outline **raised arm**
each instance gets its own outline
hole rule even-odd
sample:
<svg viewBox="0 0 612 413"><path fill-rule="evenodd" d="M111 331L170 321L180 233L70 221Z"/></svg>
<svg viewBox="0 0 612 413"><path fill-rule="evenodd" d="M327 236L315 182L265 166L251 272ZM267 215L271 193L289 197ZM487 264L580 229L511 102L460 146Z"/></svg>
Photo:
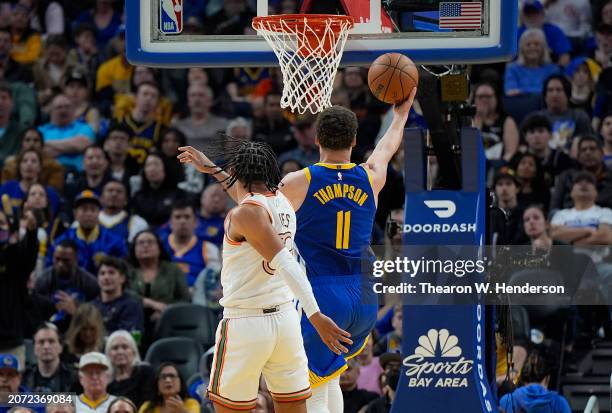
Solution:
<svg viewBox="0 0 612 413"><path fill-rule="evenodd" d="M177 157L181 163L193 164L197 170L203 173L211 175L222 185L229 196L237 203L240 201L237 195L237 189L233 186L228 188L226 179L230 176L226 172L212 162L205 154L191 146L178 147L180 152Z"/></svg>
<svg viewBox="0 0 612 413"><path fill-rule="evenodd" d="M390 161L398 149L402 141L403 135L403 131L417 90L415 87L406 101L393 107L393 119L391 125L376 146L373 152L364 164L371 174L374 193L377 195L381 191L385 184L388 165Z"/></svg>
<svg viewBox="0 0 612 413"><path fill-rule="evenodd" d="M293 293L303 305L304 311L323 341L336 354L349 351L341 342L352 344L349 333L339 328L331 319L320 312L310 284L304 272L272 226L267 211L258 205L246 204L234 209L228 234L233 240L244 240L259 252L275 271L277 275L283 278Z"/></svg>

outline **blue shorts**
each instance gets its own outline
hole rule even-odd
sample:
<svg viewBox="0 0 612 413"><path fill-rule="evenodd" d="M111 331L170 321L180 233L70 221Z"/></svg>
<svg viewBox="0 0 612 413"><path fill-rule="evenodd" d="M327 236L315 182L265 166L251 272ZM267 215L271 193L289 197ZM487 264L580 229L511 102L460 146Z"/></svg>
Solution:
<svg viewBox="0 0 612 413"><path fill-rule="evenodd" d="M354 276L320 276L309 278L314 294L322 313L331 318L338 326L351 334L352 345L343 344L349 349L348 353L341 355L336 355L324 344L304 313L302 317L301 326L310 374L310 380L311 386L316 386L340 375L346 368L346 360L358 355L362 350L370 333L374 328L377 318L377 309L376 298L372 290L363 286L361 275ZM363 296L368 293L368 297Z"/></svg>

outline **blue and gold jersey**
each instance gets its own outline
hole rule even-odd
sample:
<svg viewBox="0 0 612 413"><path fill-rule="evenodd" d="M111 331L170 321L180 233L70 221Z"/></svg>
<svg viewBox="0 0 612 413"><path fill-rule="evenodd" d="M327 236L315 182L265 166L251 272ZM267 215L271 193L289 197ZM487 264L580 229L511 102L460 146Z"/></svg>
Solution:
<svg viewBox="0 0 612 413"><path fill-rule="evenodd" d="M297 212L297 230L295 240L301 260L305 262L307 277L355 275L361 273L362 250L370 244L372 228L376 212L376 204L369 174L363 167L353 164L330 164L318 163L304 169L309 185L305 200Z"/></svg>

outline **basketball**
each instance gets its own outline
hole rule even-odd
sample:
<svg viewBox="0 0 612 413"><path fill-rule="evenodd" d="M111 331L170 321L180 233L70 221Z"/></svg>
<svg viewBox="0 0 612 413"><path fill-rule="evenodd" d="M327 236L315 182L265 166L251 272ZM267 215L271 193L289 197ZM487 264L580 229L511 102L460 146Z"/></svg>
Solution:
<svg viewBox="0 0 612 413"><path fill-rule="evenodd" d="M415 64L411 59L404 55L399 53L386 53L377 58L371 65L368 74L368 82L370 90L376 98L386 103L392 104L401 103L409 97L412 89L418 85L419 75L418 70Z"/></svg>

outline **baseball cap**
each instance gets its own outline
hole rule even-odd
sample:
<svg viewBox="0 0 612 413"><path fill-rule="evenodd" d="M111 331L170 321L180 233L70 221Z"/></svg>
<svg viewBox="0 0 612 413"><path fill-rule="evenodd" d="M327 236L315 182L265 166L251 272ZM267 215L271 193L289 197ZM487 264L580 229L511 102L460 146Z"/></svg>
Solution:
<svg viewBox="0 0 612 413"><path fill-rule="evenodd" d="M515 172L513 169L506 167L501 167L496 174L493 181L493 186L496 186L499 180L504 179L511 179L517 186L519 183Z"/></svg>
<svg viewBox="0 0 612 413"><path fill-rule="evenodd" d="M80 359L78 368L81 369L89 365L100 365L104 367L108 370L110 370L111 366L107 356L99 352L90 352L83 355Z"/></svg>
<svg viewBox="0 0 612 413"><path fill-rule="evenodd" d="M89 190L85 190L81 192L80 192L75 199L74 203L74 207L76 208L82 204L85 203L92 203L96 205L100 208L101 208L101 203L98 197L93 191Z"/></svg>
<svg viewBox="0 0 612 413"><path fill-rule="evenodd" d="M86 88L88 85L88 80L85 74L82 70L77 69L73 69L67 73L65 80L65 85L67 85L72 82L74 81L79 82L85 86Z"/></svg>
<svg viewBox="0 0 612 413"><path fill-rule="evenodd" d="M11 354L0 354L0 369L10 369L14 370L18 372L19 370L19 362L17 358L13 355Z"/></svg>
<svg viewBox="0 0 612 413"><path fill-rule="evenodd" d="M386 352L388 353L384 353L379 356L379 362L382 368L385 369L387 365L391 362L396 362L401 363L401 356L399 353L395 352Z"/></svg>
<svg viewBox="0 0 612 413"><path fill-rule="evenodd" d="M535 11L538 12L543 10L544 8L543 4L538 0L525 0L523 4L523 12L531 12Z"/></svg>

